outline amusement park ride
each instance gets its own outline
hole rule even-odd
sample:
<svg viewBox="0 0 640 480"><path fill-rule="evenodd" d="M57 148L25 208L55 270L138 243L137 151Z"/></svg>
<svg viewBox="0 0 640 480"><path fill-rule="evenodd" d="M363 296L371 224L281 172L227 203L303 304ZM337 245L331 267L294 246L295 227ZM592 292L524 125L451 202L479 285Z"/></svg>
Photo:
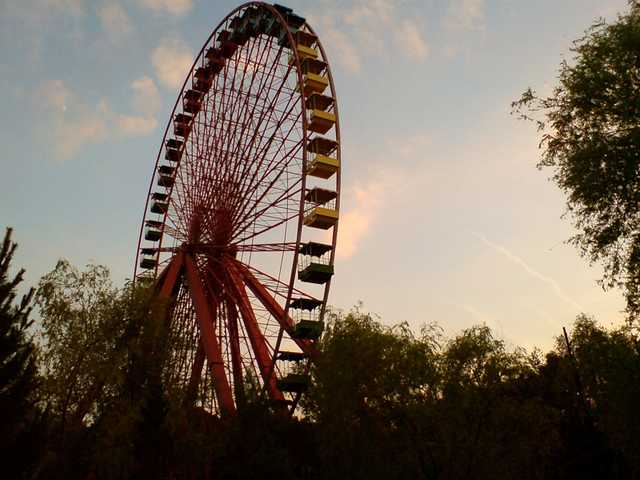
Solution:
<svg viewBox="0 0 640 480"><path fill-rule="evenodd" d="M234 415L245 399L247 385L256 385L278 409L292 413L309 384L308 372L324 325L323 320L334 267L340 192L340 133L335 89L325 51L309 23L286 7L252 1L233 10L210 35L186 77L167 126L153 172L138 244L135 277L153 279L157 295L168 302L171 352L166 373L170 385L178 385L190 401L216 414Z"/></svg>

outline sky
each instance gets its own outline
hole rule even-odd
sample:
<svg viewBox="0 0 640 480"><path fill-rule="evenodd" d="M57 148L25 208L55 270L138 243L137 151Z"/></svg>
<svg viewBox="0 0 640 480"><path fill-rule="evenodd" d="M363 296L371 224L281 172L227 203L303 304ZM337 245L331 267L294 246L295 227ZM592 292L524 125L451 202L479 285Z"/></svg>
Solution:
<svg viewBox="0 0 640 480"><path fill-rule="evenodd" d="M407 321L417 332L424 323L438 322L449 335L483 322L510 345L547 348L581 311L607 326L621 323L624 304L620 291L604 291L595 283L602 273L599 265L590 266L566 240L575 232L565 213L565 196L549 179L552 173L535 168L540 156L536 127L510 116L510 104L529 86L544 94L552 89L561 60L571 60L570 44L598 17L612 18L626 7L626 0L332 0L289 0L287 5L306 18L320 36L331 63L338 96L342 135L342 199L336 270L329 301L335 308L346 309L360 301L387 324ZM165 126L189 66L211 32L238 3L220 0L0 0L0 144L0 227L12 226L19 248L14 264L27 268L26 283L32 286L63 257L80 267L90 262L109 265L116 283L132 276L137 239L149 182Z"/></svg>

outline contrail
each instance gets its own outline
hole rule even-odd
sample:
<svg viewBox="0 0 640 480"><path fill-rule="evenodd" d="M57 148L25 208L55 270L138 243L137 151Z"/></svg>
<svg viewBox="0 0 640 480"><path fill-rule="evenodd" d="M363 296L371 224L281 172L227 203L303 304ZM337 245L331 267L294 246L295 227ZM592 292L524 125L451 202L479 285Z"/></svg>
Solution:
<svg viewBox="0 0 640 480"><path fill-rule="evenodd" d="M517 256L502 246L492 242L482 235L476 232L470 232L483 243L490 248L496 251L504 256L514 263L521 267L531 276L549 285L559 298L580 312L584 311L583 307L580 305L568 295L566 294L555 280L542 274L531 267L521 258Z"/></svg>

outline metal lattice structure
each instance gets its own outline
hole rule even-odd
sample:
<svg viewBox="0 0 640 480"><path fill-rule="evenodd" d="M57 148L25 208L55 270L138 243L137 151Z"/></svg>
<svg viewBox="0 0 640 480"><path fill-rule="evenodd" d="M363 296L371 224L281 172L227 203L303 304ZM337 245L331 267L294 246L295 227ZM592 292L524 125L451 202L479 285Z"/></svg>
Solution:
<svg viewBox="0 0 640 480"><path fill-rule="evenodd" d="M266 394L275 405L292 413L308 384L308 368L320 336L334 266L340 194L340 134L335 90L326 54L318 38L308 23L289 8L252 1L232 11L211 34L189 71L166 129L149 189L139 239L135 276L154 280L158 295L168 300L171 354L165 374L193 403L217 414L235 414L251 386Z"/></svg>

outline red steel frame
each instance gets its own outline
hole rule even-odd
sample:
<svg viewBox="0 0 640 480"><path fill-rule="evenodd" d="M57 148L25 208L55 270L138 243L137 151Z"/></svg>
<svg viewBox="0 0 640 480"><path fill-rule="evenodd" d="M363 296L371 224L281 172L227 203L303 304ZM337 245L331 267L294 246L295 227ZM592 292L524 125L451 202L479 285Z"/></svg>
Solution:
<svg viewBox="0 0 640 480"><path fill-rule="evenodd" d="M292 338L294 323L288 312L296 278L299 248L301 241L305 203L307 149L307 117L304 97L292 90L285 80L293 77L299 87L304 83L298 54L282 79L275 73L283 70L282 51L278 52L272 64L267 63L275 52L273 40L264 36L250 42L242 69L237 58L232 76L225 67L222 86L215 81L202 103L204 107L194 118L189 137L183 140L191 148L183 154L175 184L169 188L170 208L162 217L162 237L169 235L183 245L163 248L161 241L157 248L156 287L159 297L173 299L180 287L188 289L197 322L200 338L193 360L188 389L194 395L200 383L205 360L210 370L217 404L221 413L233 415L243 396L243 371L247 361L242 352L248 352L257 366L267 393L273 400L280 401L285 399L276 384L274 370L275 360L284 332ZM263 274L272 283L271 287L256 277L249 266L235 258L237 254L253 256L259 252L280 252L283 259L287 251L292 254L289 282ZM174 106L171 118L178 112L198 65L203 65L203 56L218 32L226 26L231 18L250 6L266 9L285 26L287 22L273 6L259 2L249 2L231 12L210 35L191 68ZM247 92L251 92L257 77L255 70L260 67L270 67L268 74L262 78L253 104L239 93L231 98L224 93L235 85L240 74L240 92L250 70L248 57L255 61ZM297 220L295 238L281 243L254 243L254 239ZM258 305L277 322L279 332L275 345L269 344L263 332L266 324L255 315ZM163 137L145 206L147 212L172 120L169 120ZM300 155L298 189L289 186L289 170L295 163L296 155ZM317 354L312 341L294 340L298 347L311 358ZM223 135L211 137L216 118L229 123ZM339 117L334 82L327 61L327 74L334 99L334 114ZM330 281L324 287L320 317L324 314L330 286ZM331 265L335 259L337 224L332 233ZM339 210L340 170L336 174L336 209ZM335 125L335 141L340 144L339 119ZM204 266L197 260L201 255L213 259ZM138 253L143 241L144 219L138 240ZM216 232L215 238L202 238L207 229ZM223 198L227 209L215 209ZM324 49L318 40L321 57L327 59ZM289 45L295 45L293 35L288 32ZM224 353L220 340L225 337L227 347ZM283 174L286 178L285 189L281 187ZM233 391L226 372L232 375ZM255 299L252 305L247 288ZM275 298L279 295L283 300L283 306ZM292 410L299 399L299 394L294 400ZM277 139L277 151L271 148ZM336 157L341 162L339 146ZM307 31L316 35L307 24ZM136 257L136 277L139 252ZM295 201L297 208L290 210Z"/></svg>

